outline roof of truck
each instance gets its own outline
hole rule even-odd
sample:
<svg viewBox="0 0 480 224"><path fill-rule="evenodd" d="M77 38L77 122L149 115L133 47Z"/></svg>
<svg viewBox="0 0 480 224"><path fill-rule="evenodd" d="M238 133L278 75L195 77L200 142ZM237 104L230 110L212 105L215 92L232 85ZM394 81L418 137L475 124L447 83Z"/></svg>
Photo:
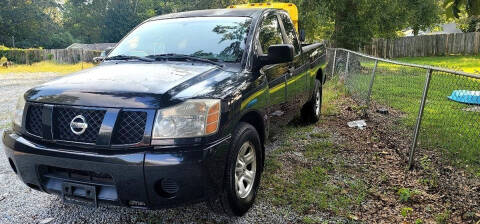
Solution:
<svg viewBox="0 0 480 224"><path fill-rule="evenodd" d="M148 20L171 19L177 18L200 17L250 17L254 18L260 16L263 12L269 9L257 8L251 8L247 9L217 9L201 10L191 11L176 13L161 15Z"/></svg>

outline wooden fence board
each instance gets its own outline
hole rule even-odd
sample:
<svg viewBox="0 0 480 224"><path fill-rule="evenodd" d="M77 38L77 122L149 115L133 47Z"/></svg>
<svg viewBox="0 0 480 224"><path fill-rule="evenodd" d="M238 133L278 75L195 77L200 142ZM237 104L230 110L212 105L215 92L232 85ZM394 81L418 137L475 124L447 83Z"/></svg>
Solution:
<svg viewBox="0 0 480 224"><path fill-rule="evenodd" d="M364 53L378 57L387 58L409 57L432 56L442 56L454 54L461 55L475 55L480 54L480 32L474 33L458 33L452 34L430 35L411 37L406 37L394 39L374 39L370 45L367 45L362 48Z"/></svg>
<svg viewBox="0 0 480 224"><path fill-rule="evenodd" d="M52 60L58 63L73 64L81 62L93 62L93 58L98 56L102 53L98 51L90 51L79 49L31 49L26 50L0 50L0 58L5 57L9 60L17 64L31 64L37 62L48 60Z"/></svg>

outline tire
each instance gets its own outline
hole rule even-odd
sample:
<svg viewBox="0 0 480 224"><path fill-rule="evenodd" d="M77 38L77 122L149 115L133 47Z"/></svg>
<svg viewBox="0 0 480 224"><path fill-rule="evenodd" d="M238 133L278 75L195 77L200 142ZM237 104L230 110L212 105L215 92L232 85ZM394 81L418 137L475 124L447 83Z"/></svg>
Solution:
<svg viewBox="0 0 480 224"><path fill-rule="evenodd" d="M233 140L228 155L224 181L224 190L216 197L208 201L209 207L217 213L223 213L232 216L243 216L252 206L255 200L261 177L261 171L263 167L262 160L262 149L258 133L254 127L247 123L241 122L233 133ZM244 187L242 192L240 188L240 179ZM241 165L242 162L247 165Z"/></svg>
<svg viewBox="0 0 480 224"><path fill-rule="evenodd" d="M315 82L315 90L311 100L304 105L301 112L302 118L305 122L311 123L315 123L319 121L321 115L322 97L322 86L320 80L316 79Z"/></svg>

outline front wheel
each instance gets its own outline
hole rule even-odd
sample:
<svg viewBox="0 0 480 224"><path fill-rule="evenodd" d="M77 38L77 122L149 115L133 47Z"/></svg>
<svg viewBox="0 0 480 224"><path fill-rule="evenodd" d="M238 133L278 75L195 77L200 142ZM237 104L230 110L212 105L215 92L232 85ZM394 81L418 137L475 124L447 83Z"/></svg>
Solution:
<svg viewBox="0 0 480 224"><path fill-rule="evenodd" d="M320 119L322 102L322 88L321 83L320 81L316 79L315 82L315 90L311 100L305 104L301 111L302 117L306 122L314 123L318 121Z"/></svg>
<svg viewBox="0 0 480 224"><path fill-rule="evenodd" d="M224 213L231 216L243 216L253 205L257 192L260 180L262 164L261 153L262 149L258 133L252 125L242 122L236 129L233 135L232 145L228 156L225 174L224 191L216 198L209 201L209 205L214 211Z"/></svg>

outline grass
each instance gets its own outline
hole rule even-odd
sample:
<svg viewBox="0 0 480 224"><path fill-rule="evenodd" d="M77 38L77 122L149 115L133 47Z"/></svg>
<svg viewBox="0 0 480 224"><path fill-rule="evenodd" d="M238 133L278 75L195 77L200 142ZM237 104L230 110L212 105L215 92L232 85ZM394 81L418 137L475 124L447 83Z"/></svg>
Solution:
<svg viewBox="0 0 480 224"><path fill-rule="evenodd" d="M423 65L429 65L439 67L449 68L451 69L458 70L470 73L475 73L480 74L480 55L476 56L455 56L433 57L414 57L394 59L403 62Z"/></svg>
<svg viewBox="0 0 480 224"><path fill-rule="evenodd" d="M319 133L313 134L313 127L312 125L300 128L291 126L287 128L282 139L306 139L306 145L303 145L301 149L293 143L285 142L279 148L266 158L265 172L262 178L262 189L263 198L268 198L274 206L284 207L287 206L292 208L299 214L304 216L302 221L305 223L319 223L314 215L318 212L322 213L327 212L335 216L342 217L348 219L352 207L357 206L363 201L367 195L367 186L363 180L348 175L344 167L344 163L337 155L336 145L330 141L331 136L327 133ZM289 153L294 150L301 152L309 162L306 164L299 164L296 162L283 162L281 158L284 155ZM289 177L285 177L285 170L289 170Z"/></svg>
<svg viewBox="0 0 480 224"><path fill-rule="evenodd" d="M322 223L327 221L317 218L316 213L329 213L343 220L353 220L351 213L354 206L358 206L366 199L368 192L368 188L365 182L360 178L350 175L343 159L338 156L339 146L331 142L331 134L315 130L315 125L301 126L289 125L281 134L283 140L278 148L266 157L265 165L260 194L263 194L262 198L267 198L274 206L283 207L290 207L302 216L301 223ZM346 94L344 86L337 80L327 82L323 89L322 114L328 115L338 114L337 101ZM307 163L299 163L285 157L293 152L302 154Z"/></svg>
<svg viewBox="0 0 480 224"><path fill-rule="evenodd" d="M480 113L468 111L472 106L455 102L448 99L454 90L480 90L480 80L451 75L446 73L435 73L432 77L420 133L419 144L423 149L441 149L455 164L469 168L480 176L480 151L478 147L480 143L480 122ZM372 94L372 100L404 113L399 124L405 127L413 134L413 128L415 124L426 78L426 71L422 69L408 68L382 63L377 71ZM460 57L416 58L400 59L411 63L426 64L454 68L458 67L467 72L480 68L480 57ZM350 95L364 99L366 95L370 78L369 71L371 71L370 64L363 65L362 71L352 71L353 75L345 81L345 85Z"/></svg>
<svg viewBox="0 0 480 224"><path fill-rule="evenodd" d="M90 68L94 66L92 63L64 64L60 64L50 61L44 61L42 62L35 63L31 65L15 65L8 68L0 67L0 74L23 73L45 73L50 72L62 74L66 74L75 72L79 71L83 69Z"/></svg>
<svg viewBox="0 0 480 224"><path fill-rule="evenodd" d="M345 96L346 90L344 86L340 81L339 83L338 77L334 76L333 79L325 83L322 90L322 115L329 116L338 113L338 108L336 105L336 101L341 98Z"/></svg>

